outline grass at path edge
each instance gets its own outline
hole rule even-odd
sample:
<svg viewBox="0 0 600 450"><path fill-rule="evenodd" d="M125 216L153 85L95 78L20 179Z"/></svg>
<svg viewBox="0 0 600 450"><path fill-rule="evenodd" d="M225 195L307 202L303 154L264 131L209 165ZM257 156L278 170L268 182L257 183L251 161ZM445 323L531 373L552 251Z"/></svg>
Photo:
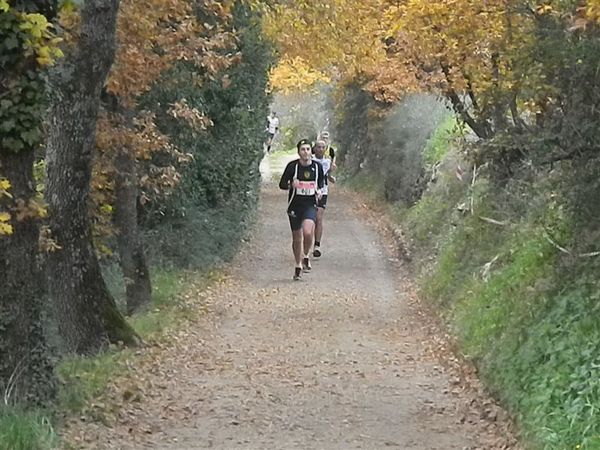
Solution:
<svg viewBox="0 0 600 450"><path fill-rule="evenodd" d="M153 295L152 304L143 312L133 316L128 320L146 343L160 340L168 330L178 327L191 319L193 313L201 314L201 311L194 311L184 299L185 293L189 290L203 290L220 279L222 275L218 270L202 273L194 271L170 270L160 270L153 275ZM92 357L80 357L68 359L62 362L57 369L62 386L59 396L59 410L74 413L79 412L90 401L100 395L115 374L127 370L127 365L135 360L135 353L140 349L112 346L105 353Z"/></svg>
<svg viewBox="0 0 600 450"><path fill-rule="evenodd" d="M61 443L60 434L60 426L68 417L80 415L90 415L94 420L92 403L100 398L113 378L127 372L129 365L135 364L136 354L140 350L115 346L111 346L107 351L92 357L74 357L66 359L59 363L56 369L60 382L57 404L51 409L43 409L28 411L12 407L0 407L0 450L48 450L58 448L69 443ZM222 278L222 274L219 270L206 272L162 269L153 272L153 296L151 305L144 311L129 318L130 323L146 343L160 342L168 330L173 329L190 320L193 312L201 315L201 311L194 311L185 300L186 292L191 291L197 292L205 289Z"/></svg>

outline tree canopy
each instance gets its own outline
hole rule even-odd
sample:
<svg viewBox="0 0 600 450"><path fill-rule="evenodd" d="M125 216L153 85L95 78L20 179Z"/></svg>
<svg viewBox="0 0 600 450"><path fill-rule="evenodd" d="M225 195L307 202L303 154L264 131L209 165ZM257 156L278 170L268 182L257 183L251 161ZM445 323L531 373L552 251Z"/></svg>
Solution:
<svg viewBox="0 0 600 450"><path fill-rule="evenodd" d="M265 32L277 42L282 63L274 72L273 87L282 90L309 85L327 76L342 85L356 81L381 104L393 104L409 92L422 91L433 92L446 98L461 119L480 138L489 139L508 129L531 130L566 112L562 104L567 90L566 79L592 67L595 47L598 41L598 1L557 1L533 2L522 0L492 0L478 4L465 0L424 1L420 0L393 1L371 0L364 1L327 0L308 2L276 2L266 9ZM322 77L305 75L314 72L322 73Z"/></svg>

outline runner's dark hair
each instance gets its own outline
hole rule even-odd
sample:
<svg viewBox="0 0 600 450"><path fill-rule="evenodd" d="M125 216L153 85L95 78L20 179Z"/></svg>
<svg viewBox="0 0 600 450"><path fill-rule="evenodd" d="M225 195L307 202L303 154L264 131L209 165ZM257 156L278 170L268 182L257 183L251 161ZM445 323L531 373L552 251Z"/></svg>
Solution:
<svg viewBox="0 0 600 450"><path fill-rule="evenodd" d="M301 139L297 144L297 150L300 150L300 147L303 145L311 145L311 142L307 139Z"/></svg>

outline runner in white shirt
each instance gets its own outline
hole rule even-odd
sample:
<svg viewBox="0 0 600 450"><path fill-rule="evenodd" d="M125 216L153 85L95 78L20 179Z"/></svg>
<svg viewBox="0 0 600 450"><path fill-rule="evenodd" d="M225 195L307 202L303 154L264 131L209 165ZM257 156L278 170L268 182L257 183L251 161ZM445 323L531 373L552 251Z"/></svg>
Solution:
<svg viewBox="0 0 600 450"><path fill-rule="evenodd" d="M324 215L327 203L328 195L328 183L335 183L335 179L331 174L335 169L335 164L333 164L331 159L324 157L327 146L326 142L322 140L317 140L313 149L314 155L313 159L319 163L320 163L323 169L325 183L322 191L322 195L317 204L317 213L315 227L315 238L313 254L314 257L319 257L322 255L321 244L321 240L323 232L323 227Z"/></svg>
<svg viewBox="0 0 600 450"><path fill-rule="evenodd" d="M267 117L267 140L266 138L267 153L270 153L272 143L275 135L279 129L279 119L276 115L276 112L272 111L270 116Z"/></svg>

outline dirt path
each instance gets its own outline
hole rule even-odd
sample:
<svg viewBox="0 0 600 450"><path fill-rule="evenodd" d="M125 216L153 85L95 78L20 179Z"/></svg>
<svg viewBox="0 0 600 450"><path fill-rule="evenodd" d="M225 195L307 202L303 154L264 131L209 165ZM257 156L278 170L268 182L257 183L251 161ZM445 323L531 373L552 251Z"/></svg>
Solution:
<svg viewBox="0 0 600 450"><path fill-rule="evenodd" d="M172 346L156 349L145 365L131 369L143 387L141 399L119 412L110 427L94 424L82 425L78 432L85 448L224 449L381 449L389 448L434 450L507 448L511 438L499 435L503 427L495 412L483 420L485 411L469 406L482 401L470 398L457 379L430 355L430 338L414 307L398 262L391 258L380 236L364 217L363 209L348 193L334 192L327 213L327 227L323 244L324 256L313 263L313 273L306 274L304 282L292 282L293 263L285 207L285 194L269 184L263 189L260 224L254 240L237 260L227 281L207 295L208 313L196 321L193 329L174 335Z"/></svg>

